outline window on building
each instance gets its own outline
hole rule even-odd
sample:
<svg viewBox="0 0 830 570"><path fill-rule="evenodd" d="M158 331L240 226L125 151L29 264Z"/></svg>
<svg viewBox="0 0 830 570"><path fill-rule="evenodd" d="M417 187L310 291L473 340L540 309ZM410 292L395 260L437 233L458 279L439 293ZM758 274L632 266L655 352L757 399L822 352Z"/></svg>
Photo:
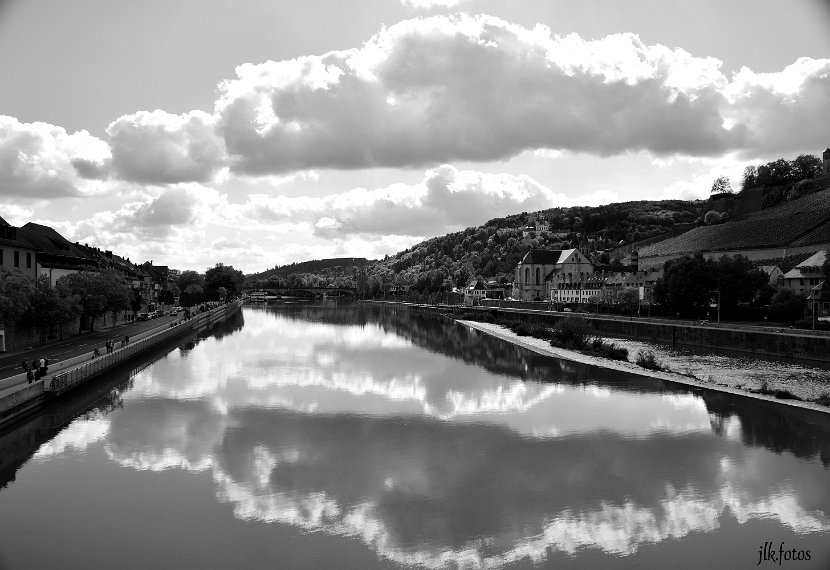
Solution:
<svg viewBox="0 0 830 570"><path fill-rule="evenodd" d="M15 267L19 267L20 265L20 260L19 251L14 251L13 256L13 266Z"/></svg>
<svg viewBox="0 0 830 570"><path fill-rule="evenodd" d="M530 279L530 270L531 269L527 268L525 270L525 284L529 283Z"/></svg>
<svg viewBox="0 0 830 570"><path fill-rule="evenodd" d="M535 275L535 284L540 284L540 268L536 268Z"/></svg>
<svg viewBox="0 0 830 570"><path fill-rule="evenodd" d="M26 255L26 266L27 268L31 268L32 266L32 260L31 253L27 252Z"/></svg>
<svg viewBox="0 0 830 570"><path fill-rule="evenodd" d="M0 249L0 266L2 266L4 262L4 251L1 247Z"/></svg>

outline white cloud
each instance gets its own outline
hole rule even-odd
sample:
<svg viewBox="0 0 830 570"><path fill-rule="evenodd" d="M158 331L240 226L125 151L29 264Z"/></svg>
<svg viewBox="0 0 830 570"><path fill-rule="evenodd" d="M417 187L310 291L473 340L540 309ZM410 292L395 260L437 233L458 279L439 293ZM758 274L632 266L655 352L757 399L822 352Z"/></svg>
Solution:
<svg viewBox="0 0 830 570"><path fill-rule="evenodd" d="M14 203L6 203L0 202L0 217L13 226L22 226L30 220L34 212L33 210L25 207L22 207Z"/></svg>
<svg viewBox="0 0 830 570"><path fill-rule="evenodd" d="M283 61L239 65L235 78L221 83L213 114L197 110L178 115L159 110L120 116L107 127L108 144L83 132L68 135L62 128L42 123L23 124L8 116L0 119L0 183L9 195L40 197L82 195L101 190L94 181L109 176L145 185L217 182L230 168L238 175L287 178L291 173L330 169L430 167L449 162L502 160L531 150L551 159L567 152L606 156L641 151L657 157L676 156L712 157L734 152L743 159L811 152L826 145L826 131L816 117L830 116L830 59L801 58L778 73L757 73L745 68L729 79L722 73L720 61L660 45L645 45L635 34L617 34L590 41L575 35L555 36L542 24L530 29L491 16L459 14L407 20L381 30L358 48ZM410 0L412 6L436 5L435 0Z"/></svg>
<svg viewBox="0 0 830 570"><path fill-rule="evenodd" d="M98 184L85 178L101 178L110 155L106 143L84 131L68 134L63 128L41 122L23 123L12 117L0 115L0 190L4 196L14 196L26 198L47 198L90 195L98 192Z"/></svg>
<svg viewBox="0 0 830 570"><path fill-rule="evenodd" d="M401 0L402 4L408 8L419 9L429 9L437 7L449 8L457 6L463 2L469 0Z"/></svg>
<svg viewBox="0 0 830 570"><path fill-rule="evenodd" d="M721 110L726 100L719 91L726 83L717 60L696 58L684 51L645 45L631 33L589 42L576 36L554 37L541 25L531 30L491 17L460 15L404 21L381 31L359 49L288 61L239 66L236 79L222 83L216 113L236 170L251 173L276 172L319 167L345 168L410 166L455 160L487 161L511 156L528 149L551 148L607 154L643 149L658 154L682 153L699 154L716 153L741 142L741 128L724 129Z"/></svg>
<svg viewBox="0 0 830 570"><path fill-rule="evenodd" d="M340 237L363 234L410 236L432 235L483 223L488 219L511 211L536 210L571 202L563 195L554 193L529 177L461 170L448 165L443 166L427 171L422 182L413 185L397 184L372 190L360 188L322 197L273 197L263 194L251 194L245 204L231 206L231 210L241 219L255 220L264 223L278 221L306 222L312 225L316 234L323 237Z"/></svg>
<svg viewBox="0 0 830 570"><path fill-rule="evenodd" d="M716 156L729 151L741 151L747 156L776 149L783 153L819 147L827 136L813 118L830 114L830 60L802 59L778 74L756 74L744 69L731 80L722 73L719 59L695 57L684 50L645 44L634 34L617 34L589 42L576 35L553 36L544 25L529 29L492 17L461 14L405 21L384 29L358 49L237 68L237 79L222 83L215 113L237 171L256 174L320 168L402 167L460 160L483 161L502 159L527 150L549 148L603 155L642 150L658 155Z"/></svg>
<svg viewBox="0 0 830 570"><path fill-rule="evenodd" d="M151 184L169 184L183 182L209 182L224 164L225 156L223 141L215 132L214 118L206 113L197 110L180 116L157 110L152 112L140 112L120 117L107 128L113 159L113 166L117 176L129 181Z"/></svg>
<svg viewBox="0 0 830 570"><path fill-rule="evenodd" d="M782 155L793 154L803 149L810 149L814 152L826 147L828 139L826 121L819 119L830 116L830 59L801 58L780 72L770 73L756 73L746 68L738 72L724 92L731 103L724 115L731 122L747 130L747 144L737 148L745 158L761 155Z"/></svg>

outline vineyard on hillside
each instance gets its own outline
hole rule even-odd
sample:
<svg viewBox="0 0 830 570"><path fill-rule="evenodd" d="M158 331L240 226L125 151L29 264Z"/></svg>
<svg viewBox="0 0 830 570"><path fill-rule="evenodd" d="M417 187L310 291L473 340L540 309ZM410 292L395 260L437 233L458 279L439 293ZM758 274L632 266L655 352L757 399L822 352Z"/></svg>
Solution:
<svg viewBox="0 0 830 570"><path fill-rule="evenodd" d="M677 237L643 248L640 252L641 258L650 256L683 254L698 251L723 251L767 247L778 247L788 245L809 245L826 241L830 235L830 189L787 202L780 206L759 211L740 219L717 225L699 227Z"/></svg>

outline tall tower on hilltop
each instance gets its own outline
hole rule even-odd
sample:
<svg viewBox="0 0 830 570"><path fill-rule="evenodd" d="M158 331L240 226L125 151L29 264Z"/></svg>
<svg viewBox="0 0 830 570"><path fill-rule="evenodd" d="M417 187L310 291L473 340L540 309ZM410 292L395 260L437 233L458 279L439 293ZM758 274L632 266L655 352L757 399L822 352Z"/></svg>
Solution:
<svg viewBox="0 0 830 570"><path fill-rule="evenodd" d="M830 175L830 148L827 148L823 153L823 164L822 175Z"/></svg>

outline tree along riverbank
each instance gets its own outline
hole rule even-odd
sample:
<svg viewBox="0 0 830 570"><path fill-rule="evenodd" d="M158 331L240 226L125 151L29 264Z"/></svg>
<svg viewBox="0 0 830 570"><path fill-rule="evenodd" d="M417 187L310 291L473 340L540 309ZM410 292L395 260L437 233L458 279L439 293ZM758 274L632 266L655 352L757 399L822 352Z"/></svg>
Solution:
<svg viewBox="0 0 830 570"><path fill-rule="evenodd" d="M554 347L546 340L530 336L520 336L500 324L458 319L457 322L474 329L517 345L542 355L554 357L647 377L731 394L830 414L829 399L826 393L820 402L802 400L798 394L789 393L789 398L783 398L781 393L777 397L771 393L755 392L729 385L711 383L703 379L672 371L647 369L628 361L612 360L582 353L577 351Z"/></svg>

